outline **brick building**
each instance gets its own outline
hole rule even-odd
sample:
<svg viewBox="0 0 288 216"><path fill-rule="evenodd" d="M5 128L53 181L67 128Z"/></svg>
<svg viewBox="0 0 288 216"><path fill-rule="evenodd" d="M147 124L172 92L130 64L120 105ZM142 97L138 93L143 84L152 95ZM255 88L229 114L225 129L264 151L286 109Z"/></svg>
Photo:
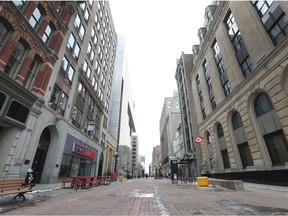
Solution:
<svg viewBox="0 0 288 216"><path fill-rule="evenodd" d="M117 40L108 2L88 1L75 2L71 1L42 2L38 1L6 1L0 3L0 97L0 177L23 176L31 166L38 175L38 182L56 182L58 178L81 174L101 175L107 171L107 166L112 170L114 142L106 131L113 70ZM104 160L107 155L111 161Z"/></svg>

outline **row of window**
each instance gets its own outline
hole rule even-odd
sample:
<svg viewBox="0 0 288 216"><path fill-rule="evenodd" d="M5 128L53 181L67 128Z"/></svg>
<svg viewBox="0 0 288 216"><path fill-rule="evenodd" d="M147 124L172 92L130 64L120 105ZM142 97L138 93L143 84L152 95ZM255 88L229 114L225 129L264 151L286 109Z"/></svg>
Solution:
<svg viewBox="0 0 288 216"><path fill-rule="evenodd" d="M288 143L281 129L268 134L263 135L266 145L269 154L273 165L282 165L288 162ZM254 110L257 118L265 114L274 109L272 104L269 98L265 93L260 93L256 98L254 102ZM224 139L224 132L221 124L218 124L217 127L216 132L223 163L224 169L231 168L230 161L227 148ZM247 141L240 143L236 143L239 153L243 168L254 165L249 146ZM232 116L232 127L234 132L242 127L245 134L240 114L236 111ZM208 153L210 159L211 165L213 170L213 157L212 146L211 138L208 132L206 136Z"/></svg>
<svg viewBox="0 0 288 216"><path fill-rule="evenodd" d="M263 24L266 30L269 34L272 40L275 45L279 43L287 35L288 29L288 18L282 9L279 5L280 4L273 1L252 1L252 3L260 17ZM225 25L232 45L234 49L237 60L242 71L244 77L248 76L252 72L254 67L245 45L241 34L233 14L230 10L224 20ZM214 54L214 58L218 69L220 81L225 95L226 97L230 95L231 91L231 87L228 79L227 72L225 68L219 45L215 39L212 47ZM214 93L210 79L210 77L206 60L204 60L203 66L207 84L208 88L210 101L211 103L212 109L216 109L216 103ZM203 118L206 118L205 108L204 106L202 92L200 88L200 80L198 75L196 79L200 101L200 105L202 113Z"/></svg>

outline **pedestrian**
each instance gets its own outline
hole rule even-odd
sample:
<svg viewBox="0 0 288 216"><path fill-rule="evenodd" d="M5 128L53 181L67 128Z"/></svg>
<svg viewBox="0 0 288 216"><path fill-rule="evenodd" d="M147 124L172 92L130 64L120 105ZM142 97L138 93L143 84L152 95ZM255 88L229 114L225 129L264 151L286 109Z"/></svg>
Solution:
<svg viewBox="0 0 288 216"><path fill-rule="evenodd" d="M145 174L146 180L148 176L148 173Z"/></svg>

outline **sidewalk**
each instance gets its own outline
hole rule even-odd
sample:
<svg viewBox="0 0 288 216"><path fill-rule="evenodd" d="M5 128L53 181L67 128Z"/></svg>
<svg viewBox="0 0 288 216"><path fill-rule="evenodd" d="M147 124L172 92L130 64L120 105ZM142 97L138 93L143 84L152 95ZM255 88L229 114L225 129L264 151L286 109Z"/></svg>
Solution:
<svg viewBox="0 0 288 216"><path fill-rule="evenodd" d="M186 215L288 215L288 200L287 193L288 187L282 187L267 185L263 185L248 183L243 183L246 190L242 191L229 190L219 187L198 187L197 183L186 183L172 184L172 181L167 179L159 180L149 179L135 179L127 180L89 189L61 189L62 183L48 184L39 184L35 186L35 190L33 194L27 194L28 198L26 202L12 200L10 209L5 206L2 210L3 215L108 215L159 215L163 216Z"/></svg>

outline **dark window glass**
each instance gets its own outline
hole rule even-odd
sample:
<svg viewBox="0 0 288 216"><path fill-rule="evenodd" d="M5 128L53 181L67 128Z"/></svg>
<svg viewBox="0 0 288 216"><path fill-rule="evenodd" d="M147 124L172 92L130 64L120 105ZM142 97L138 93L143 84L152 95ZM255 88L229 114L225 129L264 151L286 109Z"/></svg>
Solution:
<svg viewBox="0 0 288 216"><path fill-rule="evenodd" d="M0 92L0 112L4 104L6 99L6 95Z"/></svg>
<svg viewBox="0 0 288 216"><path fill-rule="evenodd" d="M224 136L223 129L221 124L218 124L217 129L218 138L220 138Z"/></svg>
<svg viewBox="0 0 288 216"><path fill-rule="evenodd" d="M273 107L271 102L267 95L265 93L261 93L263 94L258 95L256 99L255 98L254 106L255 112L257 117L261 116L266 113L273 109Z"/></svg>
<svg viewBox="0 0 288 216"><path fill-rule="evenodd" d="M4 45L4 44L7 39L10 32L10 28L9 30L8 26L5 25L5 23L2 23L1 19L0 22L0 50Z"/></svg>
<svg viewBox="0 0 288 216"><path fill-rule="evenodd" d="M232 117L232 121L233 129L235 130L239 128L243 125L242 122L240 114L237 112L235 112Z"/></svg>
<svg viewBox="0 0 288 216"><path fill-rule="evenodd" d="M238 147L241 160L243 168L246 168L248 166L252 166L254 165L253 161L249 147L248 143L246 141L245 143L239 144Z"/></svg>
<svg viewBox="0 0 288 216"><path fill-rule="evenodd" d="M288 161L288 146L287 141L284 134L283 134L282 130L278 131L265 135L264 137L269 154L273 165L284 165L286 161L287 163Z"/></svg>
<svg viewBox="0 0 288 216"><path fill-rule="evenodd" d="M10 105L9 109L7 113L7 116L11 118L16 120L25 124L29 113L29 109L23 105L19 103L16 101L12 101L12 103Z"/></svg>
<svg viewBox="0 0 288 216"><path fill-rule="evenodd" d="M221 151L223 161L224 167L225 169L230 168L231 168L230 163L229 157L227 149L225 149Z"/></svg>

